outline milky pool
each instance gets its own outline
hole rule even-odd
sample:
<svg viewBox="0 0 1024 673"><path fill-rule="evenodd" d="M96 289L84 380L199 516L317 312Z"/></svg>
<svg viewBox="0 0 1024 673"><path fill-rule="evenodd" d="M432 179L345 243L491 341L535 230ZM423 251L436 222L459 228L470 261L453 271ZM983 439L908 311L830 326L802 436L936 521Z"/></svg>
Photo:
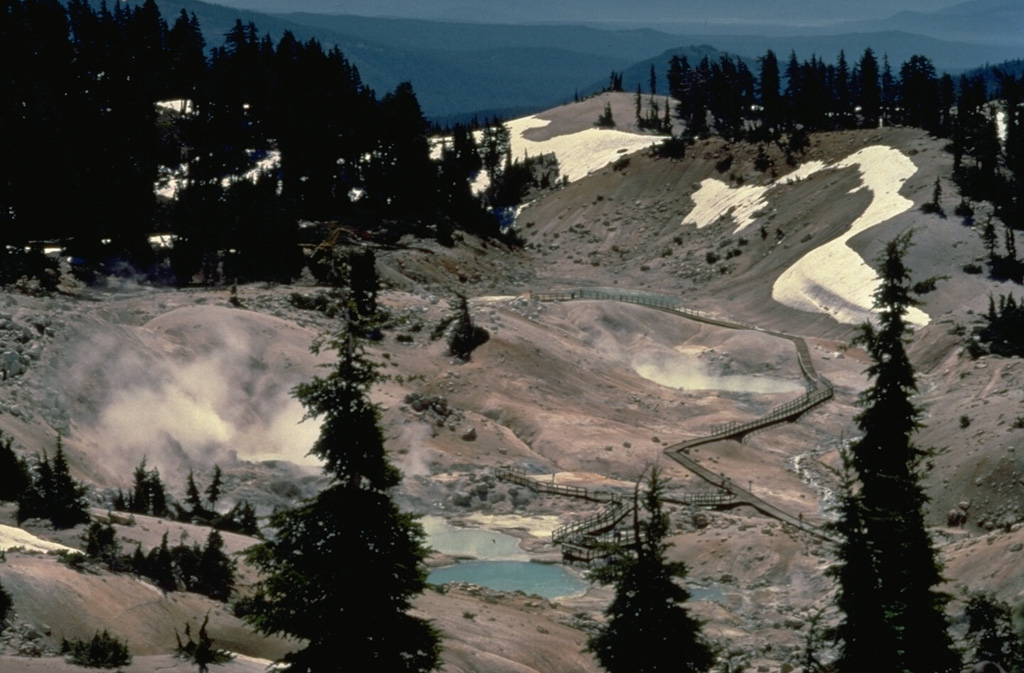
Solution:
<svg viewBox="0 0 1024 673"><path fill-rule="evenodd" d="M482 529L457 528L448 524L439 517L424 517L421 521L428 535L428 544L436 551L453 556L470 557L475 559L431 570L426 581L432 583L465 582L502 591L521 591L548 599L581 594L590 586L588 582L562 565L530 562L528 554L519 547L517 539L509 535Z"/></svg>

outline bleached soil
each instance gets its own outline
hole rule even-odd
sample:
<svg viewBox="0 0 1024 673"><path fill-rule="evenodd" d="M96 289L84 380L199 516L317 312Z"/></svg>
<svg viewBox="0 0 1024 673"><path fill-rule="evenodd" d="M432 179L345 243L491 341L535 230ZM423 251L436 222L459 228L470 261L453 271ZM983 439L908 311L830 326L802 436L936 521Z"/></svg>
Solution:
<svg viewBox="0 0 1024 673"><path fill-rule="evenodd" d="M866 384L864 352L844 349L870 286L867 275L886 240L913 227L916 242L906 259L916 278L949 275L925 300L910 352L919 372L924 425L917 441L937 451L926 480L932 500L929 513L954 595L983 588L1010 600L1024 588L1023 430L1015 426L1024 394L1024 368L1017 359L961 357L957 325L969 326L992 293L1011 289L961 269L985 255L977 234L957 220L922 214L937 175L943 180L944 207L950 214L959 196L948 178L951 159L934 140L906 128L818 135L798 166L787 166L777 147L766 148L775 166L762 173L753 167L756 148L712 140L697 142L682 161L657 160L639 151L614 167L605 164L527 207L520 218L526 249L513 251L466 237L453 249L418 241L376 253L386 289L379 298L396 322L369 351L393 377L375 390L392 457L406 474L398 496L405 507L461 524L509 531L536 559L558 559L548 534L556 525L595 511L596 504L518 493L491 478L491 467L513 464L558 482L631 493L635 479L653 462L663 467L678 491L704 486L661 453L666 445L705 433L715 423L752 418L793 397L789 389L675 386L696 371L713 381L728 377L802 385L791 343L759 334L710 327L641 307L604 302L538 303L528 291L588 286L644 290L681 298L696 309L807 338L817 370L836 384L837 398L794 422L736 441L701 447L693 457L776 505L817 525L827 520L822 492L835 485L836 447L855 436L856 397ZM76 476L89 482L99 511L144 456L180 498L189 468L204 485L215 462L228 477L224 508L244 496L266 512L316 491L323 484L306 452L317 432L288 394L293 385L319 372L307 345L333 321L289 304L290 292L313 293L313 287L239 287L242 309L229 307L227 290L168 291L114 283L104 291L75 289L49 300L7 294L0 305L2 347L23 354L27 371L0 384L0 425L25 455L51 450L59 430ZM749 671L797 663L811 615L829 600L828 545L743 508L701 516L673 505L673 557L689 564L695 611L735 665ZM181 665L167 658L176 630L211 610L211 632L219 645L261 659L275 659L291 644L255 637L228 610L186 593L163 595L148 584L119 575L76 573L44 553L8 552L0 581L14 596L19 622L45 626L50 649L66 634L90 635L101 623L128 640L139 656L129 672ZM581 646L611 595L604 587L561 601L457 587L424 595L416 604L446 635L446 670L484 673L599 670ZM467 363L455 362L429 334L456 291L472 297L473 316L492 336ZM604 102L598 97L522 123L532 143L588 132ZM161 536L203 540L206 531L143 518L117 529L125 545L157 545ZM63 670L57 660L0 659L3 671ZM80 547L80 530L59 535L34 522L26 531L48 542ZM405 396L414 393L443 396L445 415L414 410ZM966 527L947 530L945 513L962 505L969 514ZM774 298L780 287L815 299L816 307ZM851 313L838 314L825 292L843 296ZM258 665L241 658L231 665L242 671ZM242 592L256 577L244 569ZM232 538L232 551L251 542Z"/></svg>

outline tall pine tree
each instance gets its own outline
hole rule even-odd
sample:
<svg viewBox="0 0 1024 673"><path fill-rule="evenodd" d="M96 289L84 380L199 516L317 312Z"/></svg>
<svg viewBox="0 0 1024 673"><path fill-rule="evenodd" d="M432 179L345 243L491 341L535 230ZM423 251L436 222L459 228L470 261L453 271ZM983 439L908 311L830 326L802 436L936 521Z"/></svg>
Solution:
<svg viewBox="0 0 1024 673"><path fill-rule="evenodd" d="M604 584L613 584L617 593L605 612L607 622L588 640L587 647L609 673L647 673L666 672L699 673L710 669L715 660L714 651L702 634L700 622L690 615L684 604L691 596L681 582L688 572L684 562L667 560L669 520L660 503L666 486L657 468L653 468L646 484L643 507L647 515L644 520L636 519L634 523L638 546L635 554L622 551L603 566L592 572L592 578Z"/></svg>
<svg viewBox="0 0 1024 673"><path fill-rule="evenodd" d="M835 572L839 580L838 605L845 613L836 633L842 642L836 673L860 673L866 670L887 670L911 673L948 673L960 670L961 659L950 638L944 608L950 598L935 589L942 581L940 565L924 522L924 507L927 501L920 482L921 463L928 454L910 440L919 426L920 411L911 399L916 390L915 373L904 348L909 330L904 316L916 302L910 291L910 274L903 260L911 241L908 233L889 242L879 261L881 282L874 295L874 306L879 312L877 324L865 323L854 342L864 346L872 362L866 371L874 383L860 395L863 410L855 419L863 435L850 449L849 462L856 479L844 496L840 526L839 564Z"/></svg>
<svg viewBox="0 0 1024 673"><path fill-rule="evenodd" d="M355 341L357 327L346 323L340 332L324 344L314 344L314 353L324 346L338 352L339 360L329 375L298 386L295 393L307 410L307 417L322 420L321 431L310 453L324 461L324 470L332 482L322 493L291 510L276 513L270 520L276 532L272 540L251 548L247 555L262 575L248 620L259 632L283 634L305 641L305 648L285 656L286 671L309 673L343 670L405 672L434 670L439 661L439 636L428 622L408 614L411 598L425 589L425 572L422 565L426 552L423 529L413 516L399 511L390 492L400 482L400 472L387 460L377 406L369 399L369 390L381 377ZM364 589L352 592L352 582L357 582ZM337 639L344 633L344 647Z"/></svg>

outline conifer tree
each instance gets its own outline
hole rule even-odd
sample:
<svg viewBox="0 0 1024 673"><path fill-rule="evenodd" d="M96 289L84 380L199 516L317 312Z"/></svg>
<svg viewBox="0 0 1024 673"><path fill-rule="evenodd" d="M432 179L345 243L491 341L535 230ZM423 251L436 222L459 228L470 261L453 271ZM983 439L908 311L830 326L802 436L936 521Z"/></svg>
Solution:
<svg viewBox="0 0 1024 673"><path fill-rule="evenodd" d="M1014 609L1007 603L999 600L989 593L976 593L969 595L964 613L968 623L966 639L974 653L971 660L977 662L988 661L1000 664L1007 673L1024 673L1024 634L1017 631L1014 626Z"/></svg>
<svg viewBox="0 0 1024 673"><path fill-rule="evenodd" d="M611 128L616 126L611 107L609 102L606 102L603 110L596 121L595 126L602 128Z"/></svg>
<svg viewBox="0 0 1024 673"><path fill-rule="evenodd" d="M166 516L169 511L167 494L158 469L146 470L147 460L144 456L133 473L133 487L130 491L125 502L126 509L131 512L156 516Z"/></svg>
<svg viewBox="0 0 1024 673"><path fill-rule="evenodd" d="M29 472L25 462L17 457L13 450L13 439L0 432L0 500L9 501L17 501L30 483Z"/></svg>
<svg viewBox="0 0 1024 673"><path fill-rule="evenodd" d="M58 436L56 452L52 463L45 454L37 463L31 486L26 489L19 500L18 523L32 517L47 518L56 529L69 528L89 521L89 514L84 497L85 487L70 476L70 469L63 451L61 438Z"/></svg>
<svg viewBox="0 0 1024 673"><path fill-rule="evenodd" d="M377 312L377 293L379 289L379 280L376 268L376 258L372 249L366 249L350 253L348 259L350 292L357 312L360 317L371 317Z"/></svg>
<svg viewBox="0 0 1024 673"><path fill-rule="evenodd" d="M998 242L996 229L994 224L990 215L982 228L981 235L983 244L988 254L989 260L989 264L993 267L998 266L999 258L997 252L997 246Z"/></svg>
<svg viewBox="0 0 1024 673"><path fill-rule="evenodd" d="M24 490L18 502L17 520L19 524L30 518L45 518L48 513L48 496L52 492L53 476L53 470L45 451L42 457L36 457L36 463L33 468L32 481L31 485Z"/></svg>
<svg viewBox="0 0 1024 673"><path fill-rule="evenodd" d="M5 621L13 606L13 599L10 594L0 584L0 621Z"/></svg>
<svg viewBox="0 0 1024 673"><path fill-rule="evenodd" d="M212 479L205 492L211 508L215 507L217 502L220 498L223 485L223 474L220 466L215 464Z"/></svg>
<svg viewBox="0 0 1024 673"><path fill-rule="evenodd" d="M285 656L286 671L309 673L340 670L431 671L439 662L439 636L428 622L408 614L411 598L425 589L424 531L413 516L400 511L389 493L402 478L385 454L378 407L369 398L370 388L381 376L354 340L359 329L346 321L341 331L324 343L314 343L314 353L324 347L338 351L339 361L328 375L297 386L295 394L305 407L308 416L322 421L320 435L309 453L321 459L331 483L320 495L270 518L276 533L272 540L251 548L246 555L262 574L247 620L259 631L302 639L306 647ZM362 591L351 591L351 578L358 578ZM338 634L344 634L344 648L339 648Z"/></svg>
<svg viewBox="0 0 1024 673"><path fill-rule="evenodd" d="M216 600L227 601L231 594L235 580L235 562L224 553L224 540L220 533L215 529L210 532L200 558L197 570L198 584L196 591Z"/></svg>
<svg viewBox="0 0 1024 673"><path fill-rule="evenodd" d="M197 513L202 511L202 499L194 478L194 474L191 469L187 478L186 497L186 503L191 508L190 511L193 516Z"/></svg>
<svg viewBox="0 0 1024 673"><path fill-rule="evenodd" d="M910 274L903 260L910 243L909 233L890 241L880 259L880 284L874 294L874 306L879 312L877 324L865 323L854 343L863 345L872 361L866 372L874 382L859 398L863 410L855 419L863 435L850 449L849 464L855 474L859 490L847 489L842 507L840 557L838 602L845 614L837 630L842 649L836 665L837 673L860 673L866 670L891 670L912 673L951 673L960 670L960 657L952 643L943 609L950 598L935 589L942 582L941 569L924 521L924 509L927 499L919 482L921 463L929 453L913 444L912 436L919 427L920 412L911 399L916 390L915 373L904 348L909 330L904 316L917 301L911 296Z"/></svg>
<svg viewBox="0 0 1024 673"><path fill-rule="evenodd" d="M49 507L49 517L55 528L67 528L90 521L84 497L85 488L71 477L69 467L58 436L57 448L53 462L53 489Z"/></svg>
<svg viewBox="0 0 1024 673"><path fill-rule="evenodd" d="M228 513L215 519L213 525L220 530L227 530L254 537L262 537L255 509L253 505L246 500L242 500L237 503Z"/></svg>
<svg viewBox="0 0 1024 673"><path fill-rule="evenodd" d="M175 576L173 558L169 547L167 531L163 533L160 546L151 549L145 560L144 566L145 570L143 574L154 580L157 586L165 591L173 591L177 589L177 582Z"/></svg>
<svg viewBox="0 0 1024 673"><path fill-rule="evenodd" d="M130 566L133 573L141 576L146 575L147 569L147 562L146 557L141 548L141 543L138 543L130 559Z"/></svg>
<svg viewBox="0 0 1024 673"><path fill-rule="evenodd" d="M714 651L702 634L700 624L683 605L691 596L681 582L688 572L684 562L667 560L669 520L660 503L666 486L657 468L653 468L647 482L642 504L648 518L634 522L638 546L635 554L622 551L605 565L592 572L591 576L601 583L614 585L617 593L605 612L607 619L596 635L588 639L587 649L594 653L602 667L610 673L640 673L671 672L697 673L709 670L715 661Z"/></svg>
<svg viewBox="0 0 1024 673"><path fill-rule="evenodd" d="M121 568L121 544L117 537L116 531L110 523L102 524L98 522L92 522L87 530L83 538L86 548L86 554L89 558L99 560L112 569Z"/></svg>
<svg viewBox="0 0 1024 673"><path fill-rule="evenodd" d="M857 66L859 77L857 83L859 98L858 102L861 108L862 126L866 128L878 127L879 117L882 111L883 93L879 79L879 68L873 50L866 48Z"/></svg>
<svg viewBox="0 0 1024 673"><path fill-rule="evenodd" d="M478 347L489 340L490 334L486 329L473 324L469 310L468 299L460 293L457 297L457 304L453 307L455 311L454 325L448 342L450 354L465 360L469 360L473 351Z"/></svg>
<svg viewBox="0 0 1024 673"><path fill-rule="evenodd" d="M769 49L760 60L761 66L759 84L759 91L763 120L763 131L766 136L776 140L779 134L779 125L783 118L782 100L780 94L780 76L777 58L773 51Z"/></svg>

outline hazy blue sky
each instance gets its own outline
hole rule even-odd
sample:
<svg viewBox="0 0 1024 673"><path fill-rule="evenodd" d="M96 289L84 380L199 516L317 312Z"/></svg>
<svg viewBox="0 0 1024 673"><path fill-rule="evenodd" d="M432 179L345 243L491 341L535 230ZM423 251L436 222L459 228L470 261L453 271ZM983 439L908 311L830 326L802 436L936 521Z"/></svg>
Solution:
<svg viewBox="0 0 1024 673"><path fill-rule="evenodd" d="M831 22L884 18L901 11L931 12L957 4L957 0L634 0L474 0L216 0L221 4L275 13L300 11L434 19L497 22L570 22L640 24L677 23L784 23L792 25L818 25Z"/></svg>

